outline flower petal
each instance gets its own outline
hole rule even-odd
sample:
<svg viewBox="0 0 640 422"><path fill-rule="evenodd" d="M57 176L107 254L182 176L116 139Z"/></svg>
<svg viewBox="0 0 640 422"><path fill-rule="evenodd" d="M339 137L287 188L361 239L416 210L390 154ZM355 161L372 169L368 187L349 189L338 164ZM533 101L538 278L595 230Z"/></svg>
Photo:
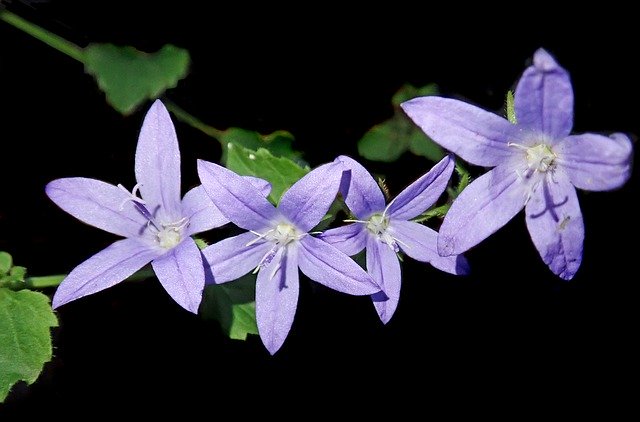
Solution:
<svg viewBox="0 0 640 422"><path fill-rule="evenodd" d="M355 255L364 249L366 245L367 233L364 224L358 223L354 223L325 231L318 236L318 238L328 243L347 255L351 256Z"/></svg>
<svg viewBox="0 0 640 422"><path fill-rule="evenodd" d="M559 139L568 135L571 131L573 123L573 113L574 101L572 87L568 72L557 64L554 58L543 49L538 49L535 53L533 59L533 65L527 68L520 79L515 92L515 113L518 124L548 135L552 138Z"/></svg>
<svg viewBox="0 0 640 422"><path fill-rule="evenodd" d="M238 226L247 230L261 231L270 226L279 215L275 207L263 196L261 192L246 179L219 165L202 160L198 160L198 174L205 189L214 203L229 220Z"/></svg>
<svg viewBox="0 0 640 422"><path fill-rule="evenodd" d="M249 176L243 176L243 178L249 182L253 186L266 198L271 193L272 186L269 182L263 179L255 177Z"/></svg>
<svg viewBox="0 0 640 422"><path fill-rule="evenodd" d="M454 255L443 257L438 254L437 249L437 241L438 233L430 228L418 223L410 221L392 220L389 229L393 237L399 241L399 245L403 252L410 257L418 261L429 263L434 267L440 270L451 274L464 275L469 273L469 266L465 258L461 255Z"/></svg>
<svg viewBox="0 0 640 422"><path fill-rule="evenodd" d="M296 312L299 290L299 277L296 247L285 248L280 248L273 260L258 272L256 287L256 320L261 340L269 352L273 355L278 351L284 342L291 328Z"/></svg>
<svg viewBox="0 0 640 422"><path fill-rule="evenodd" d="M509 141L518 143L524 140L524 135L517 125L512 124L502 117L461 101L433 96L415 98L400 105L413 121L430 137L437 143L469 162L481 166L496 166L515 153L515 149L508 146Z"/></svg>
<svg viewBox="0 0 640 422"><path fill-rule="evenodd" d="M198 308L202 299L202 294L205 282L205 276L203 263L201 253L195 242L192 238L187 237L177 246L162 256L153 261L152 265L156 275L164 288L175 301L185 309L195 314L198 314Z"/></svg>
<svg viewBox="0 0 640 422"><path fill-rule="evenodd" d="M555 274L566 280L572 279L581 264L584 238L584 230L583 219L575 189L565 175L560 172L555 172L554 176L546 179L543 185L533 195L526 207L526 220L528 229L534 243L543 260Z"/></svg>
<svg viewBox="0 0 640 422"><path fill-rule="evenodd" d="M619 188L628 180L631 174L633 151L632 143L626 135L619 133L613 134L609 137L589 133L581 135L569 136L561 141L554 149L558 155L558 162L566 172L572 184L578 188L593 191L604 191Z"/></svg>
<svg viewBox="0 0 640 422"><path fill-rule="evenodd" d="M457 255L476 245L502 227L524 207L528 188L523 179L519 178L512 166L504 165L495 168L472 182L457 198L446 215L439 232L438 241L438 253L443 256Z"/></svg>
<svg viewBox="0 0 640 422"><path fill-rule="evenodd" d="M283 195L278 206L279 211L301 230L306 232L318 224L327 212L337 195L343 175L343 165L338 162L332 162L318 167L305 175L287 190Z"/></svg>
<svg viewBox="0 0 640 422"><path fill-rule="evenodd" d="M273 246L272 242L261 241L253 243L258 237L249 231L240 235L228 238L207 247L202 251L207 265L211 266L211 270L216 284L219 284L237 279L255 269L263 258Z"/></svg>
<svg viewBox="0 0 640 422"><path fill-rule="evenodd" d="M351 174L346 192L342 192L345 202L353 214L360 219L365 219L375 212L381 212L385 207L385 198L378 184L371 175L361 164L349 157L345 156L340 156L335 160L343 163L345 169L351 170Z"/></svg>
<svg viewBox="0 0 640 422"><path fill-rule="evenodd" d="M160 252L151 248L135 239L123 239L112 244L77 266L62 282L55 293L52 303L54 309L69 302L108 288L124 280L158 256Z"/></svg>
<svg viewBox="0 0 640 422"><path fill-rule="evenodd" d="M182 210L184 216L189 219L189 224L186 232L188 236L209 230L213 228L219 227L229 222L229 221L213 203L201 184L187 192L182 201Z"/></svg>
<svg viewBox="0 0 640 422"><path fill-rule="evenodd" d="M306 236L299 241L299 264L301 271L311 279L332 289L352 295L370 295L379 291L380 289L368 274L349 257L324 241L310 236Z"/></svg>
<svg viewBox="0 0 640 422"><path fill-rule="evenodd" d="M65 211L83 222L114 234L126 237L139 237L146 227L148 221L134 206L129 194L115 186L98 180L86 178L64 178L51 181L45 188L48 197Z"/></svg>
<svg viewBox="0 0 640 422"><path fill-rule="evenodd" d="M180 186L181 182L180 159L180 152L174 126L167 110L160 100L156 100L153 104L145 117L139 137L135 159L135 174L140 187L141 196L147 202L149 211L161 221L172 222L182 219Z"/></svg>
<svg viewBox="0 0 640 422"><path fill-rule="evenodd" d="M400 264L395 252L387 245L374 236L369 236L367 240L366 253L366 259L367 271L382 290L372 296L373 302L381 321L385 324L389 322L397 307L400 295L401 285L401 273Z"/></svg>
<svg viewBox="0 0 640 422"><path fill-rule="evenodd" d="M387 214L393 218L403 220L409 220L419 215L434 204L445 190L455 166L455 162L452 156L446 156L429 171L401 192L392 202L388 207Z"/></svg>
<svg viewBox="0 0 640 422"><path fill-rule="evenodd" d="M229 223L229 221L213 203L203 186L201 185L190 190L184 197L182 203L182 209L183 215L189 219L189 223L186 234L191 235L206 231ZM258 189L266 198L269 194L271 189L271 184L263 179L247 176L242 177Z"/></svg>

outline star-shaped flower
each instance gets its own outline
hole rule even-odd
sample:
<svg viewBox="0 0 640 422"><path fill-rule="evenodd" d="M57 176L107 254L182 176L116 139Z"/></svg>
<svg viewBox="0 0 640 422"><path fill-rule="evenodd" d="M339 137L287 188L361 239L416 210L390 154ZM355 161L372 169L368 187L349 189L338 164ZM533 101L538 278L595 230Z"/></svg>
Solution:
<svg viewBox="0 0 640 422"><path fill-rule="evenodd" d="M81 297L98 292L119 283L150 262L161 284L179 305L196 314L201 300L205 277L202 256L191 235L223 225L229 222L213 204L201 186L191 189L181 201L180 192L181 179L179 147L174 127L166 108L157 100L146 115L139 137L135 160L136 185L131 194L121 185L115 186L98 180L86 178L65 178L52 181L46 186L46 193L59 207L85 223L126 238L116 242L79 265L66 277L57 290L53 299L54 308ZM251 182L263 187L267 184L259 179ZM142 197L135 196L139 190Z"/></svg>
<svg viewBox="0 0 640 422"><path fill-rule="evenodd" d="M454 167L454 160L448 156L443 159L428 172L404 190L387 205L383 193L376 182L363 166L347 156L337 157L351 173L349 186L343 193L347 205L358 220L347 220L355 223L326 231L319 237L349 255L354 255L366 248L366 264L368 272L382 291L371 296L380 319L386 324L391 318L397 308L401 286L401 271L397 253L401 250L407 255L419 261L426 262L443 271L453 274L464 274L468 272L467 261L461 256L441 257L437 251L437 232L423 225L409 220L418 216L434 204L446 188Z"/></svg>
<svg viewBox="0 0 640 422"><path fill-rule="evenodd" d="M568 73L542 48L534 54L532 65L525 70L515 90L515 113L518 124L512 124L504 118L457 100L434 97L421 97L403 103L402 108L434 141L473 164L495 168L471 183L454 202L441 227L438 242L439 253L445 256L462 253L477 244L503 226L521 210L525 208L527 226L532 239L543 260L556 275L568 280L574 276L581 263L584 237L583 219L575 188L596 191L603 191L618 188L628 180L631 172L632 144L627 136L617 133L608 137L596 134L570 135L573 123L573 91Z"/></svg>
<svg viewBox="0 0 640 422"><path fill-rule="evenodd" d="M218 165L200 160L197 164L201 182L215 204L230 221L249 232L220 241L208 247L203 252L217 284L234 280L253 270L258 271L256 290L256 318L260 336L266 348L272 355L281 347L289 332L296 312L299 288L299 277L298 268L311 279L338 291L354 295L370 295L380 290L368 274L346 255L331 245L313 236L309 231L318 224L325 215L338 193L344 169L341 163L337 162L323 165L310 172L297 182L283 195L276 209L255 187L233 172Z"/></svg>

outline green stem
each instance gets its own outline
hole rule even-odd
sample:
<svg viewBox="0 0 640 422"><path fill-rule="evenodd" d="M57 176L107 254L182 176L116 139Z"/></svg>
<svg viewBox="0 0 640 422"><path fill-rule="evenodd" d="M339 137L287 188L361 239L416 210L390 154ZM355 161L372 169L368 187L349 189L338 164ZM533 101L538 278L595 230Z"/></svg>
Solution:
<svg viewBox="0 0 640 422"><path fill-rule="evenodd" d="M32 289L40 289L45 288L54 287L58 286L67 275L65 274L59 274L61 275L39 276L29 277L25 279L25 284L27 288Z"/></svg>
<svg viewBox="0 0 640 422"><path fill-rule="evenodd" d="M80 62L84 63L84 50L80 47L63 38L48 31L8 11L0 11L0 19L54 48L59 51Z"/></svg>
<svg viewBox="0 0 640 422"><path fill-rule="evenodd" d="M37 289L56 287L67 277L67 274L61 274L59 275L39 276L29 277L24 280L24 285L20 288ZM145 267L127 278L126 281L130 281L134 282L141 281L154 277L155 273L151 267Z"/></svg>
<svg viewBox="0 0 640 422"><path fill-rule="evenodd" d="M5 11L0 11L0 19L17 28L52 47L57 50L82 63L85 61L84 49L69 41L38 26L30 22L11 12ZM178 106L174 103L165 98L163 102L168 109L180 120L221 142L224 131L218 129L206 124Z"/></svg>
<svg viewBox="0 0 640 422"><path fill-rule="evenodd" d="M221 142L224 131L218 129L206 124L164 97L163 102L167 109L173 113L178 119L209 136Z"/></svg>

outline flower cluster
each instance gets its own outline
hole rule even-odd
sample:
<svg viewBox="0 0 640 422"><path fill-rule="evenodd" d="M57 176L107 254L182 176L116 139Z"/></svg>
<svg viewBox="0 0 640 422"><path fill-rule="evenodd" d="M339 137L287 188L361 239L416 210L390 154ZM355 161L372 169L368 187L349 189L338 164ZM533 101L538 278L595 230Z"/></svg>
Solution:
<svg viewBox="0 0 640 422"><path fill-rule="evenodd" d="M75 268L58 288L52 303L56 307L115 285L150 262L162 286L180 306L197 314L207 274L217 284L233 281L252 271L256 273L256 317L261 340L272 355L282 346L291 327L298 303L299 270L311 280L350 295L370 295L381 321L389 322L399 302L401 280L399 253L452 274L466 274L470 268L461 254L500 228L524 207L530 234L545 263L562 278L571 279L581 263L584 227L575 189L606 190L621 186L630 176L631 140L619 133L608 137L592 134L572 135L573 99L569 75L544 50L539 50L514 91L517 124L463 102L437 97L416 98L401 105L408 115L435 141L468 162L496 168L474 181L452 204L439 233L413 220L434 205L446 188L454 168L453 156L447 156L388 203L373 177L356 161L344 155L309 172L284 193L276 207L267 198L271 186L265 180L240 176L217 164L198 160L198 173L202 184L181 196L180 152L173 123L163 104L156 100L144 120L135 156L136 185L130 190L93 179L69 178L54 180L46 186L46 194L64 210L84 222L123 237ZM191 236L231 222L247 232L220 241L201 250ZM346 224L320 233L313 231L340 194L351 214ZM366 270L350 258L366 248Z"/></svg>

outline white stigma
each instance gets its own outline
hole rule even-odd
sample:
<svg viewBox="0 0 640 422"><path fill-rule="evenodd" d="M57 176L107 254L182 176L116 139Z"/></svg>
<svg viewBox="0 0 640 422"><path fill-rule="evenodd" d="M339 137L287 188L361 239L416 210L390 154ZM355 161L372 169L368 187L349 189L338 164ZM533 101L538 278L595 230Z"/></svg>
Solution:
<svg viewBox="0 0 640 422"><path fill-rule="evenodd" d="M528 183L528 188L525 194L525 204L528 203L540 184L545 178L549 177L553 180L557 156L552 149L547 143L538 143L529 147L523 145L512 143L508 143L508 147L514 147L525 152L526 169L522 170L516 170L518 177L524 182Z"/></svg>
<svg viewBox="0 0 640 422"><path fill-rule="evenodd" d="M174 228L164 228L156 234L160 246L165 249L170 249L176 246L180 243L181 239L181 233Z"/></svg>
<svg viewBox="0 0 640 422"><path fill-rule="evenodd" d="M542 143L536 144L530 147L514 143L508 143L508 147L513 147L524 151L526 155L527 168L525 176L529 177L533 173L544 173L551 171L555 168L555 160L557 157L549 145Z"/></svg>
<svg viewBox="0 0 640 422"><path fill-rule="evenodd" d="M279 248L285 247L291 243L299 240L308 233L301 233L296 227L289 223L278 223L275 227L264 233L260 233L252 231L257 237L245 245L250 246L262 240L268 241L274 244L272 247L263 257L254 271L255 274L262 268L269 264L275 256ZM273 271L271 277L272 279L279 268L279 265Z"/></svg>
<svg viewBox="0 0 640 422"><path fill-rule="evenodd" d="M363 223L366 223L366 227L368 231L390 247L394 252L399 252L398 242L388 231L389 226L390 222L389 217L384 214L375 213L367 221L363 221Z"/></svg>
<svg viewBox="0 0 640 422"><path fill-rule="evenodd" d="M183 238L182 233L184 228L189 224L189 220L187 218L183 218L173 223L165 224L161 224L161 229L155 233L156 239L159 246L165 249L171 249L180 244Z"/></svg>
<svg viewBox="0 0 640 422"><path fill-rule="evenodd" d="M529 168L541 173L545 173L555 167L554 163L556 156L549 146L545 144L540 144L527 148L526 154L526 158Z"/></svg>
<svg viewBox="0 0 640 422"><path fill-rule="evenodd" d="M271 233L267 234L266 239L271 241L281 246L285 246L293 241L297 241L302 237L296 228L290 224L286 223L279 223L276 228L271 231Z"/></svg>

